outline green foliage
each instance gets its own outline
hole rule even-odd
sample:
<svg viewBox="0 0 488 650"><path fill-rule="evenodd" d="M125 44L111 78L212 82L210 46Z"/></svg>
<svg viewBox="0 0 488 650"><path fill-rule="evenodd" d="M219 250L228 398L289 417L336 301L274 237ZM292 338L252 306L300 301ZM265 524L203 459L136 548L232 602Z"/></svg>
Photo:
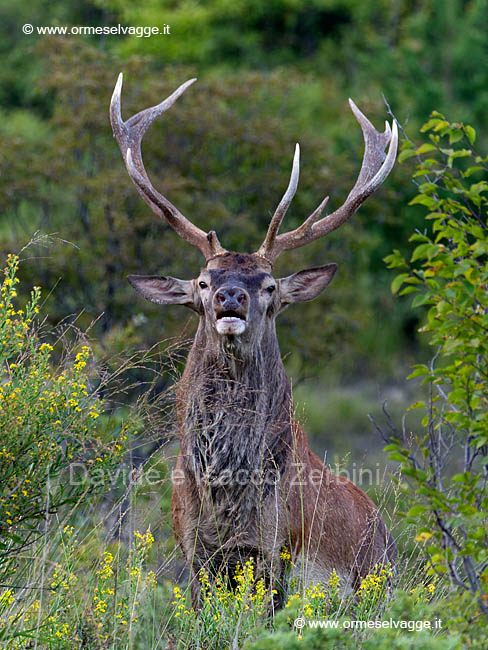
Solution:
<svg viewBox="0 0 488 650"><path fill-rule="evenodd" d="M380 615L371 608L366 618L342 616L330 620L322 619L322 624L312 625L307 623L300 631L289 629L293 623L289 609L276 614L274 630L262 633L257 639L244 644L245 650L277 650L282 648L288 650L298 650L304 647L315 649L332 648L339 650L353 650L358 647L364 650L402 650L406 648L417 650L422 650L427 647L442 650L460 650L465 647L466 639L456 629L450 629L448 636L444 631L443 611L439 603L430 598L420 597L418 588L413 593L395 589L392 597ZM472 635L468 642L471 647L482 649L487 635L482 633ZM392 620L398 623L402 621L405 627L397 628L391 624ZM351 621L362 621L363 627L353 625ZM439 632L434 627L440 619L442 624ZM369 620L371 627L365 627Z"/></svg>
<svg viewBox="0 0 488 650"><path fill-rule="evenodd" d="M203 569L199 576L202 592L202 605L197 615L188 603L188 596L183 595L179 587L174 587L174 607L176 647L183 649L196 648L218 650L236 645L247 648L295 648L303 640L307 647L323 647L314 645L319 640L341 638L344 648L357 647L358 642L368 642L368 628L355 628L352 621L368 621L387 620L388 616L383 613L393 571L390 566L376 566L362 581L357 594L344 596L338 574L334 570L326 584L318 583L300 587L295 577L291 580L289 597L283 611L275 613L273 617L266 619L272 611L272 594L265 586L264 579L255 577L254 561L250 560L243 566L238 566L234 574L235 584L234 588L220 575L212 584ZM434 590L431 584L432 590L418 588L412 591L409 597L411 609L418 610L419 603L431 602ZM290 553L284 548L280 554L289 570L292 566ZM301 627L296 621L318 622L319 637L313 625ZM408 620L405 609L397 620Z"/></svg>
<svg viewBox="0 0 488 650"><path fill-rule="evenodd" d="M155 573L146 569L147 557L154 540L149 530L142 534L137 530L127 546L118 545L110 551L104 550L94 561L88 574L83 569L88 560L82 546L72 526L65 526L63 530L53 534L51 544L56 541L57 561L50 563L43 573L44 586L42 595L31 591L24 599L18 599L13 589L4 589L0 594L0 647L10 650L23 650L32 647L33 638L39 643L39 647L60 650L69 650L88 647L93 650L131 648L136 638L140 637L146 615L144 608L150 605L156 585Z"/></svg>
<svg viewBox="0 0 488 650"><path fill-rule="evenodd" d="M256 578L254 559L250 558L243 566L237 565L232 577L235 584L234 589L224 575L218 575L215 581L210 582L209 576L205 570L201 570L198 577L201 591L201 609L196 613L187 602L189 595L183 596L179 587L174 587L174 599L171 604L175 606L174 615L176 626L177 648L205 648L209 650L218 650L225 647L230 647L237 642L241 645L247 639L255 635L257 628L265 626L267 616L272 606L272 594L265 584L264 578Z"/></svg>
<svg viewBox="0 0 488 650"><path fill-rule="evenodd" d="M87 346L77 347L78 351L70 350L60 365L52 367L53 346L45 342L41 343L41 332L36 325L41 290L35 287L24 310L16 308L18 257L11 255L8 259L1 291L0 314L0 365L2 376L0 391L0 473L2 477L0 504L0 547L2 554L0 573L4 563L39 534L39 526L48 514L57 513L61 507L75 503L88 491L106 490L104 481L90 482L94 475L102 475L120 462L126 444L128 427L118 428L102 415L104 407L95 390L87 368L91 350ZM86 484L72 480L72 470L80 465L84 467Z"/></svg>
<svg viewBox="0 0 488 650"><path fill-rule="evenodd" d="M129 439L135 433L129 419L123 424L114 412L109 412L97 389L100 382L93 369L90 348L77 338L61 351L61 343L53 341L53 333L39 324L41 288L35 287L26 301L18 292L19 257L9 254L0 291L0 473L2 479L0 497L0 643L9 649L31 647L32 638L37 638L43 643L42 647L71 648L73 637L80 633L79 609L74 592L81 587L79 570L74 559L78 549L73 546L72 531L80 511L87 503L89 511L113 484L114 471L121 467ZM118 573L118 602L123 600L124 582L139 579L143 561L141 545L150 546L148 533L135 541L134 561L130 559L130 567ZM88 612L103 614L99 602L105 594L98 584L92 592L99 600L88 605ZM103 630L94 617L94 627L98 639ZM66 343L70 338L57 332L56 336ZM111 634L115 624L112 617Z"/></svg>
<svg viewBox="0 0 488 650"><path fill-rule="evenodd" d="M431 573L445 574L455 587L477 596L479 609L488 617L487 519L488 387L488 195L488 159L475 151L476 132L470 125L449 122L441 113L434 112L421 131L429 133L429 143L417 147L407 141L402 158L415 155L420 159L413 176L418 182L418 193L411 203L426 207L428 225L424 231L413 234L409 240L415 244L409 262L397 251L387 258L390 268L407 268L393 281L392 290L402 295L414 294L412 307L424 306L426 317L422 330L436 351L431 364L417 364L409 377L420 377L429 390L428 402L416 402L412 407L424 409L423 428L409 445L406 440L395 439L386 447L391 459L400 462L407 491L415 489L415 503L406 515L418 528L418 541L424 543L431 566Z"/></svg>
<svg viewBox="0 0 488 650"><path fill-rule="evenodd" d="M423 1L403 0L368 3L352 0L279 0L263 3L258 0L211 0L203 4L188 0L178 3L171 0L154 0L140 5L124 0L98 0L98 6L105 11L111 10L126 24L160 26L171 24L171 35L148 38L126 37L108 44L124 56L136 54L148 55L156 62L192 63L207 69L269 69L278 66L298 67L323 78L337 80L349 93L370 95L383 92L402 112L420 120L435 106L459 110L470 119L486 120L488 101L486 67L479 63L486 59L488 44L484 24L487 8L487 0L452 0L447 4L442 0Z"/></svg>
<svg viewBox="0 0 488 650"><path fill-rule="evenodd" d="M208 65L227 61L235 64L239 61L258 67L263 67L263 55L269 63L279 64L316 53L323 38L334 37L340 27L349 22L352 2L332 0L275 0L264 4L256 0L216 0L198 5L191 0L179 3L168 0L147 3L142 7L137 7L123 0L110 0L99 4L117 11L128 24L141 24L162 26L168 22L171 26L171 37L164 39L165 56L171 60L180 62L201 61ZM126 38L119 47L126 53L143 52L159 58L161 50L161 39L140 39Z"/></svg>

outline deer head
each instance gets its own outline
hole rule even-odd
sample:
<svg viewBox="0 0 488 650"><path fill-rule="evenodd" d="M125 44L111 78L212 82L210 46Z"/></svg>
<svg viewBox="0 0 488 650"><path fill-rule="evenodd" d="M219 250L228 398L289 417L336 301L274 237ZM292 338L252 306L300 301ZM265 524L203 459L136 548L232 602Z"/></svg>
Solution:
<svg viewBox="0 0 488 650"><path fill-rule="evenodd" d="M202 328L209 339L230 338L247 343L260 340L267 331L274 331L274 320L279 312L290 304L313 299L327 286L334 276L337 266L331 264L301 271L285 278L275 279L272 274L273 265L281 252L302 246L329 233L342 225L381 184L392 169L397 151L398 135L396 121L392 127L387 123L384 133L379 133L350 99L350 107L361 127L365 143L364 157L358 179L343 205L328 215L320 217L328 201L327 196L312 214L295 230L278 234L281 223L297 189L299 174L300 145L296 144L290 182L272 218L264 241L255 253L247 254L231 252L222 247L214 230L206 233L183 216L172 203L155 189L149 179L143 164L141 149L142 138L153 121L168 109L196 79L189 80L158 105L140 112L124 122L121 116L121 98L122 78L120 74L113 93L110 109L112 127L126 164L127 170L141 196L156 214L162 218L184 239L201 250L207 263L195 280L182 280L170 277L148 276L128 276L130 284L148 300L160 304L176 304L188 306L200 315Z"/></svg>

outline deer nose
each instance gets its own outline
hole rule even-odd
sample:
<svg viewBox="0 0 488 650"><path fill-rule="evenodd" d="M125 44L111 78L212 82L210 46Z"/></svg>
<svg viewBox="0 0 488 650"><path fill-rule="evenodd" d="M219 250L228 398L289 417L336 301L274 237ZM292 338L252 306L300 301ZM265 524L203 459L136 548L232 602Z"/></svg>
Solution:
<svg viewBox="0 0 488 650"><path fill-rule="evenodd" d="M218 303L220 307L226 310L239 309L246 305L248 298L247 294L241 287L222 287L216 292L215 297L216 302Z"/></svg>

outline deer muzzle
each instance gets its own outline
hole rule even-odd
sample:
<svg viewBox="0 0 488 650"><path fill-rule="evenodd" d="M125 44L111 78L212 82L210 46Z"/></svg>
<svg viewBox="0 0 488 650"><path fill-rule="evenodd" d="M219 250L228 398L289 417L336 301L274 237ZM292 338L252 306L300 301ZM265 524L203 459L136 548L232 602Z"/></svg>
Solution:
<svg viewBox="0 0 488 650"><path fill-rule="evenodd" d="M214 304L217 332L222 335L239 335L243 333L247 326L247 316L249 301L249 296L246 290L241 287L224 286L217 290L214 297Z"/></svg>

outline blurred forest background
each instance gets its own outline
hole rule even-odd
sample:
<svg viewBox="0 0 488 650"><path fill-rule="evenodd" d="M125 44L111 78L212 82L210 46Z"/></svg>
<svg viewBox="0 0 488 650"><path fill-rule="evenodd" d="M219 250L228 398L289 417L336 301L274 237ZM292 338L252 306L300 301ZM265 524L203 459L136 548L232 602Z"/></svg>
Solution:
<svg viewBox="0 0 488 650"><path fill-rule="evenodd" d="M114 355L176 337L190 338L197 320L182 308L159 308L136 297L125 278L128 273L167 274L190 279L202 264L198 253L179 238L142 203L127 174L107 118L110 98L119 70L124 72L123 118L160 101L193 75L199 80L149 132L144 141L145 164L156 186L187 216L204 229L215 229L225 247L250 252L261 243L270 217L287 185L295 141L302 145L301 184L283 227L294 228L329 193L331 210L340 205L355 182L363 155L361 131L346 103L351 96L379 130L388 114L383 95L413 141L433 108L476 127L482 149L486 144L488 112L488 4L487 0L382 0L372 3L355 0L183 0L147 0L141 4L125 0L29 1L0 0L1 55L0 254L18 251L36 234L37 243L21 253L23 283L41 285L51 324L74 322L97 339L98 351L108 366ZM328 292L314 302L284 312L278 333L303 418L317 450L352 451L359 458L376 437L366 414L378 412L385 397L399 414L411 400L403 381L411 362L427 356L418 337L419 313L410 311L410 300L391 297L392 275L382 260L394 248L405 251L408 236L423 223L422 208L407 205L416 190L410 179L413 164L397 165L384 186L349 223L325 240L282 256L276 269L278 277L313 264L337 261L340 270ZM40 37L21 33L23 23L37 25L171 25L170 36L93 36ZM162 389L173 379L163 373L157 384ZM137 388L125 395L133 401Z"/></svg>

